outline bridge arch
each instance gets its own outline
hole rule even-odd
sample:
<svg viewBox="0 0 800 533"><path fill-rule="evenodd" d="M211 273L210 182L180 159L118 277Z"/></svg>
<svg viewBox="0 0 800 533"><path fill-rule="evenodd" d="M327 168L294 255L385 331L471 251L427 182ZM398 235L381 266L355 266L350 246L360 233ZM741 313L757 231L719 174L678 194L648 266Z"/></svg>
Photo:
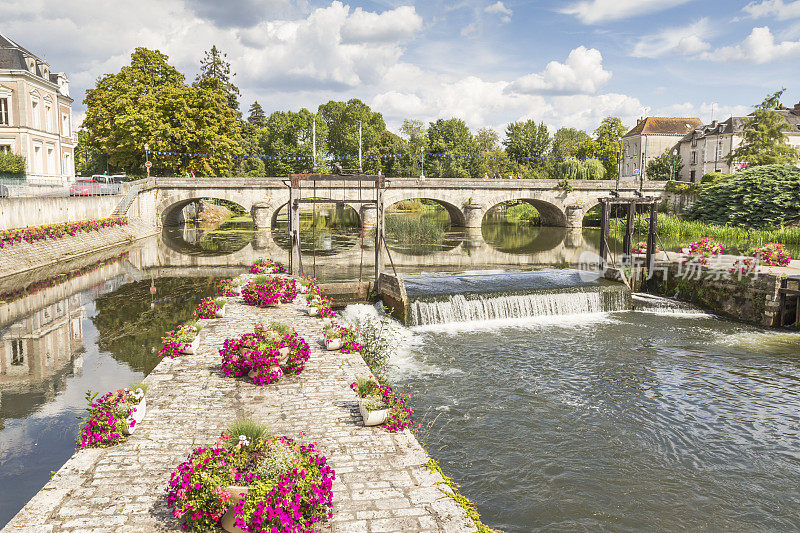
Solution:
<svg viewBox="0 0 800 533"><path fill-rule="evenodd" d="M500 205L511 201L524 202L533 206L540 213L541 226L549 226L564 227L568 225L566 213L557 205L542 199L518 197L510 197L499 201L495 200L492 204L487 206L484 216L490 211Z"/></svg>
<svg viewBox="0 0 800 533"><path fill-rule="evenodd" d="M156 219L163 225L178 225L174 223L180 223L180 213L189 204L202 200L222 200L233 203L237 205L250 215L252 206L252 199L245 195L227 195L203 194L203 192L185 192L182 194L175 194L164 197L156 206Z"/></svg>
<svg viewBox="0 0 800 533"><path fill-rule="evenodd" d="M363 206L359 204L354 204L347 202L332 200L322 198L317 200L319 200L319 204L335 204L337 209L342 205L345 209L350 208L354 212L357 219L357 223L358 227L362 227L364 222L363 214L361 210ZM289 203L285 202L275 208L270 217L270 228L276 228L277 226L278 218L281 212L287 212ZM311 209L308 203L304 205L308 206L304 209Z"/></svg>
<svg viewBox="0 0 800 533"><path fill-rule="evenodd" d="M451 227L464 227L466 224L466 218L462 208L447 200L430 195L418 196L412 194L398 195L393 195L387 194L384 201L384 205L386 209L399 203L404 201L419 200L426 200L435 202L447 211L450 218Z"/></svg>

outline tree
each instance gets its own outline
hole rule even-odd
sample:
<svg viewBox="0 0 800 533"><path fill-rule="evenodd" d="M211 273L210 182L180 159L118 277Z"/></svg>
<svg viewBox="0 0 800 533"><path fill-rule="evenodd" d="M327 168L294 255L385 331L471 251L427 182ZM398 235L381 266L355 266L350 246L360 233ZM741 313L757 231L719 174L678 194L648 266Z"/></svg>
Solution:
<svg viewBox="0 0 800 533"><path fill-rule="evenodd" d="M555 161L561 161L569 157L574 157L579 146L583 143L591 141L591 138L585 131L574 128L559 128L554 134L552 142L551 155Z"/></svg>
<svg viewBox="0 0 800 533"><path fill-rule="evenodd" d="M261 105L257 101L253 101L255 102L250 106L247 121L250 124L254 127L259 128L264 127L266 124L267 118Z"/></svg>
<svg viewBox="0 0 800 533"><path fill-rule="evenodd" d="M679 154L664 153L648 162L646 170L647 179L660 181L671 180L679 180L680 171L683 167L682 159Z"/></svg>
<svg viewBox="0 0 800 533"><path fill-rule="evenodd" d="M479 171L476 157L479 153L478 144L464 121L456 118L442 119L430 123L427 134L429 145L426 152L437 155L430 158L426 156L425 170L430 177L446 177L467 178L479 176Z"/></svg>
<svg viewBox="0 0 800 533"><path fill-rule="evenodd" d="M386 129L385 123L381 114L373 111L359 99L352 99L347 102L331 101L318 107L318 113L327 126L327 146L329 154L336 157L348 156L352 158L343 167L348 168L356 168L358 164L355 158L358 154L359 138L359 121L362 127L362 155L367 156L376 155L380 153L379 145L381 137ZM376 158L365 158L363 162L363 168L365 172L377 172L380 168L380 161Z"/></svg>
<svg viewBox="0 0 800 533"><path fill-rule="evenodd" d="M584 160L580 160L574 157L569 157L557 163L558 175L561 179L570 180L578 179L587 180L602 180L605 175L605 170L601 162L595 158L591 158Z"/></svg>
<svg viewBox="0 0 800 533"><path fill-rule="evenodd" d="M240 92L237 86L233 84L232 79L236 74L231 72L230 64L227 60L227 54L222 53L214 44L211 49L205 52L200 64L200 72L196 78L195 85L205 79L211 78L219 80L222 89L226 95L228 101L228 105L234 110L238 112L239 108L239 104L238 99Z"/></svg>
<svg viewBox="0 0 800 533"><path fill-rule="evenodd" d="M738 148L726 156L727 164L740 163L746 163L750 166L756 166L772 164L791 164L798 160L798 151L788 144L788 138L785 132L791 129L790 125L776 109L780 104L780 98L785 88L766 97L762 103L757 105L749 120L745 123L742 135L743 140Z"/></svg>
<svg viewBox="0 0 800 533"><path fill-rule="evenodd" d="M298 112L286 111L277 111L272 113L267 120L265 128L261 129L259 143L264 153L268 158L266 162L266 171L268 175L277 176L295 173L310 172L313 162L310 158L313 153L313 124L316 119L316 127L318 156L323 156L327 151L327 125L320 115L315 116L308 110L304 108ZM269 157L290 158L303 158L301 159L269 159Z"/></svg>
<svg viewBox="0 0 800 533"><path fill-rule="evenodd" d="M238 138L240 127L236 114L228 105L225 93L221 90L218 80L207 79L193 87L184 84L184 76L167 62L168 57L158 51L138 47L131 56L131 64L122 68L119 73L105 75L97 81L95 88L88 90L84 100L87 110L83 125L88 135L87 145L104 155L110 170L122 169L131 174L144 173L145 144L149 144L151 151L167 151L184 153L239 154ZM176 156L159 156L154 161L153 172L179 174L188 170L211 175L225 174L231 167L231 160L218 157L188 158Z"/></svg>
<svg viewBox="0 0 800 533"><path fill-rule="evenodd" d="M422 121L410 119L405 119L400 129L401 133L406 138L413 153L419 153L427 144L427 131Z"/></svg>
<svg viewBox="0 0 800 533"><path fill-rule="evenodd" d="M547 151L551 143L551 139L547 127L543 122L538 125L532 120L528 120L524 122L514 122L509 124L506 129L506 137L503 142L508 156L512 158L533 158L535 159L531 162L532 166L542 166L544 161L543 158Z"/></svg>
<svg viewBox="0 0 800 533"><path fill-rule="evenodd" d="M615 117L606 117L601 123L599 127L594 131L595 139L590 141L586 141L577 146L575 152L577 157L585 159L592 158L597 158L602 162L605 169L605 179L614 179L617 174L617 157L621 154L622 144L621 140L626 130L619 118Z"/></svg>
<svg viewBox="0 0 800 533"><path fill-rule="evenodd" d="M82 127L77 133L78 141L75 150L75 169L78 174L84 176L103 173L105 169L105 162L103 154L96 148L91 145L91 141L89 137L89 131Z"/></svg>

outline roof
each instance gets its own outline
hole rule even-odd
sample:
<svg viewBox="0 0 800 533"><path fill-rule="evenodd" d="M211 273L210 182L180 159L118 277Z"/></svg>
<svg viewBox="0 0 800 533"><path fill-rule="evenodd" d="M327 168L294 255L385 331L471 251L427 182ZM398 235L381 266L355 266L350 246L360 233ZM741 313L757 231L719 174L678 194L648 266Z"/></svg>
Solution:
<svg viewBox="0 0 800 533"><path fill-rule="evenodd" d="M36 75L40 77L44 78L43 74L39 67L39 63L48 64L37 56L1 33L0 34L0 69L22 70L29 71L26 61L27 56L36 59ZM48 76L47 81L51 81Z"/></svg>
<svg viewBox="0 0 800 533"><path fill-rule="evenodd" d="M645 134L683 135L703 125L699 118L695 117L647 117L642 120L637 121L637 125L625 134L623 137L634 135Z"/></svg>
<svg viewBox="0 0 800 533"><path fill-rule="evenodd" d="M746 128L746 123L750 120L750 116L742 116L738 117L731 117L724 121L720 122L713 121L711 124L704 125L689 132L682 138L682 141L688 141L693 138L700 139L711 135L732 134L730 133L739 134ZM786 133L800 134L800 107L792 110L788 109L781 110L777 110L791 126L791 130L787 130Z"/></svg>

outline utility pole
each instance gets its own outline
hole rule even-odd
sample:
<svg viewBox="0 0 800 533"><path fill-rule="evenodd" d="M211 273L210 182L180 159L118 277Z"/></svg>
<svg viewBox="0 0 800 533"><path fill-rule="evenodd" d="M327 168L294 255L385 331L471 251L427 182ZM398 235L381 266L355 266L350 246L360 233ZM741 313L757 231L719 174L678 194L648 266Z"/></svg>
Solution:
<svg viewBox="0 0 800 533"><path fill-rule="evenodd" d="M425 179L424 170L424 147L422 147L421 150L421 158L422 156L421 163L421 173L419 179L423 180Z"/></svg>
<svg viewBox="0 0 800 533"><path fill-rule="evenodd" d="M359 169L359 173L363 173L362 160L362 123L363 122L359 121L359 146L358 151Z"/></svg>
<svg viewBox="0 0 800 533"><path fill-rule="evenodd" d="M316 172L317 167L316 164L316 114L313 118L312 127L312 156L313 160L312 167L312 172Z"/></svg>

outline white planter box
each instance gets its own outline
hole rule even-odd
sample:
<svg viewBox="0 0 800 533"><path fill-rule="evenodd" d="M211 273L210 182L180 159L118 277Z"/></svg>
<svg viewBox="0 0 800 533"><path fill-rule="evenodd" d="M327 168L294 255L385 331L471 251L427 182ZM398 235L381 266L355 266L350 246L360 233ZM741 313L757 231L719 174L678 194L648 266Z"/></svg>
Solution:
<svg viewBox="0 0 800 533"><path fill-rule="evenodd" d="M193 354L197 353L199 346L199 333L186 347L181 350L181 353L186 354Z"/></svg>
<svg viewBox="0 0 800 533"><path fill-rule="evenodd" d="M359 399L359 407L361 415L364 421L364 426L377 426L385 423L388 416L388 409L384 409L373 411L368 411L364 406L365 399Z"/></svg>
<svg viewBox="0 0 800 533"><path fill-rule="evenodd" d="M315 307L308 307L306 310L308 315L312 317L317 316L319 313L319 309Z"/></svg>
<svg viewBox="0 0 800 533"><path fill-rule="evenodd" d="M226 312L227 304L226 302L220 309L215 312L215 314L217 318L221 318L226 316Z"/></svg>
<svg viewBox="0 0 800 533"><path fill-rule="evenodd" d="M338 339L334 339L330 340L326 338L325 343L327 350L332 351L338 350L342 348L342 340L343 339L339 338Z"/></svg>
<svg viewBox="0 0 800 533"><path fill-rule="evenodd" d="M133 412L127 418L125 427L123 429L123 433L126 435L132 435L139 426L145 415L146 411L146 397L145 395L136 406L132 408ZM131 422L136 422L132 428L131 426Z"/></svg>
<svg viewBox="0 0 800 533"><path fill-rule="evenodd" d="M235 515L233 505L225 513L220 520L221 527L228 533L247 533L242 529L234 525L235 519ZM231 494L231 501L237 503L239 499L246 496L249 490L249 487L237 486L230 486L226 488Z"/></svg>

